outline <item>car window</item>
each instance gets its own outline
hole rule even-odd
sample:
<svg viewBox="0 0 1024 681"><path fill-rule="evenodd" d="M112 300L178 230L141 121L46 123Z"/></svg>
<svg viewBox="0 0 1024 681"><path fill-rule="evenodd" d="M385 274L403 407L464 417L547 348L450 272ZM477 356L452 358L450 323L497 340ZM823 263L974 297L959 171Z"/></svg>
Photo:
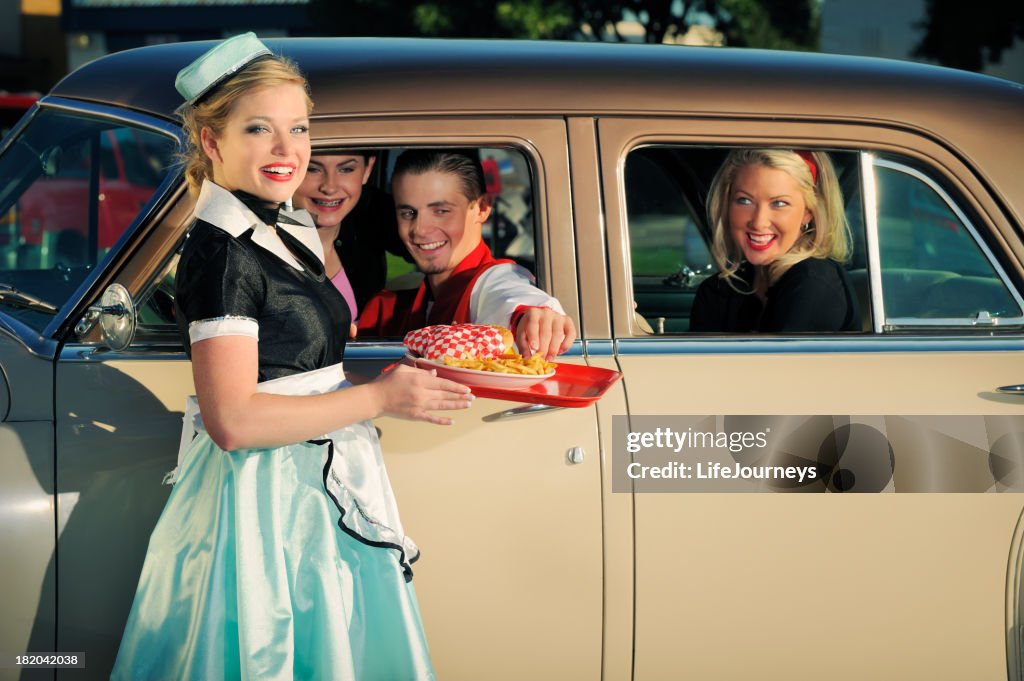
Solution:
<svg viewBox="0 0 1024 681"><path fill-rule="evenodd" d="M832 150L829 154L837 172L852 240L852 251L844 267L859 304L862 329L888 333L916 327L968 327L1021 324L1022 300L965 210L928 173L903 158L876 156L868 153ZM651 145L634 150L627 156L624 172L633 294L639 328L645 333L674 335L688 333L691 307L700 282L718 271L709 253L706 199L711 180L729 149ZM876 254L872 255L870 232L876 233Z"/></svg>
<svg viewBox="0 0 1024 681"><path fill-rule="evenodd" d="M40 331L96 265L103 259L148 202L163 177L172 167L176 141L172 137L105 119L97 119L51 110L42 110L0 158L0 287L17 292L4 296L4 310Z"/></svg>
<svg viewBox="0 0 1024 681"><path fill-rule="evenodd" d="M158 275L141 293L137 308L138 331L135 337L141 341L151 341L169 333L176 336L178 332L176 322L174 304L175 276L181 248L179 247L164 267L158 271Z"/></svg>
<svg viewBox="0 0 1024 681"><path fill-rule="evenodd" d="M706 202L712 179L730 149L650 145L633 150L626 158L624 173L625 193L629 234L633 295L638 325L648 333L674 335L688 332L692 305L699 285L719 271L709 251L710 229L706 212ZM831 157L844 192L845 204L852 231L863 230L858 191L846 191L847 186L856 189L858 182L856 153L832 152ZM849 271L863 266L864 255L862 235L854 238L854 251L846 266Z"/></svg>
<svg viewBox="0 0 1024 681"><path fill-rule="evenodd" d="M492 213L483 230L483 237L496 258L512 259L536 274L537 262L535 244L536 225L534 204L533 175L524 153L512 148L475 148L484 170L487 188L493 199ZM177 261L176 255L159 272L158 276L143 292L138 303L140 339L148 339L153 332L176 333L173 302L174 278ZM412 263L401 255L388 252L387 257L387 287L395 289L415 288L422 279ZM374 148L378 156L376 167L368 183L380 194L390 195L390 182L395 160L406 147ZM392 216L378 215L381 229L397 230ZM316 148L316 153L344 152L344 148ZM395 244L395 251L402 248L396 237L384 241ZM364 190L364 197L370 195Z"/></svg>
<svg viewBox="0 0 1024 681"><path fill-rule="evenodd" d="M483 229L483 237L495 258L512 259L536 274L534 194L531 170L525 154L513 148L484 147L475 149L483 168L488 192L493 202L491 215ZM378 176L377 181L381 190L390 193L390 183L395 161L405 148L380 149L386 171ZM413 264L389 253L388 266L388 280L398 279L394 285L401 287L406 275L415 271Z"/></svg>
<svg viewBox="0 0 1024 681"><path fill-rule="evenodd" d="M685 151L662 147L645 147L630 153L625 166L626 200L630 234L630 253L637 310L659 334L685 332L688 328L690 308L697 285L716 270L706 243L704 208L708 178L705 166L714 164L713 156L698 150Z"/></svg>
<svg viewBox="0 0 1024 681"><path fill-rule="evenodd" d="M957 202L928 173L898 159L880 157L873 162L876 201L875 205L885 318L887 328L915 326L984 326L1002 323L1020 324L1022 314L1021 300L973 223Z"/></svg>

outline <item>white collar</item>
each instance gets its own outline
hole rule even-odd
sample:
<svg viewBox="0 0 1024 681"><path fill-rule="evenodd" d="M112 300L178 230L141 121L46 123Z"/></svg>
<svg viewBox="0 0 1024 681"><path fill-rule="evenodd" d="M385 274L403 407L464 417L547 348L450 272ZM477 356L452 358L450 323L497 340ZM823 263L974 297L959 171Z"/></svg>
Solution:
<svg viewBox="0 0 1024 681"><path fill-rule="evenodd" d="M249 230L253 230L252 242L273 254L298 271L304 269L281 240L275 231L265 224L231 192L211 181L204 179L194 211L194 217L209 223L237 238ZM289 211L282 209L280 213L302 224L296 225L278 223L275 229L283 229L309 249L323 262L324 258L323 249L312 218L306 210Z"/></svg>

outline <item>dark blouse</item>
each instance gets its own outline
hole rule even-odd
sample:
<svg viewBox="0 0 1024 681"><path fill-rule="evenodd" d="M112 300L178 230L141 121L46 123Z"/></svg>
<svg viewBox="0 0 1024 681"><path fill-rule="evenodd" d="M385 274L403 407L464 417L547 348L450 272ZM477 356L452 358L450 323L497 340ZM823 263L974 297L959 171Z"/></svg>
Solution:
<svg viewBox="0 0 1024 681"><path fill-rule="evenodd" d="M281 228L277 232L289 250L303 266L303 271L296 270L275 255L251 241L252 229L236 238L208 222L197 219L183 250L176 274L176 317L186 350L191 358L188 327L191 322L228 317L242 317L255 320L259 328L259 382L326 367L342 361L350 316L346 301L326 276L321 261L301 243Z"/></svg>
<svg viewBox="0 0 1024 681"><path fill-rule="evenodd" d="M831 259L809 258L794 264L767 292L764 304L753 294L739 293L724 279L716 275L703 281L697 291L690 318L690 330L697 332L763 332L767 333L861 331L861 322L854 290L840 264ZM749 264L741 267L733 284L743 292L750 289L755 271Z"/></svg>

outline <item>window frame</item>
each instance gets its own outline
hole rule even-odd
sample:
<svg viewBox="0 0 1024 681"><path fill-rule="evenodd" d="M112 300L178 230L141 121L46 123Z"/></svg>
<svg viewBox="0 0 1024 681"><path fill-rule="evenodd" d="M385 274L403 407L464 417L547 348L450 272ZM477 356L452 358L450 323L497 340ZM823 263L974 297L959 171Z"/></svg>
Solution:
<svg viewBox="0 0 1024 681"><path fill-rule="evenodd" d="M56 350L56 342L60 339L76 339L75 326L81 321L87 301L97 298L100 290L113 280L114 273L118 272L139 243L136 237L162 208L180 185L181 167L176 164L170 167L145 203L107 252L63 303L54 318L39 332L20 322L0 308L0 324L18 337L22 344L34 354L52 358ZM165 137L180 147L182 140L181 128L173 122L111 106L50 96L38 101L30 116L26 116L4 139L0 149L0 154L5 153L30 126L39 122L40 114L46 111L100 121L120 126L133 128ZM99 342L98 327L95 334L86 334L95 342Z"/></svg>
<svg viewBox="0 0 1024 681"><path fill-rule="evenodd" d="M944 327L983 328L1024 326L1024 298L967 214L942 186L926 173L909 165L865 151L861 153L861 172L862 192L865 217L873 333L883 335L907 329ZM991 317L985 318L951 317L937 318L915 317L889 317L885 311L878 218L880 208L878 202L878 178L876 172L877 168L884 168L905 174L921 182L934 192L953 213L965 228L969 236L980 249L984 257L1021 311L1017 317Z"/></svg>
<svg viewBox="0 0 1024 681"><path fill-rule="evenodd" d="M554 150L565 150L566 133L564 121L547 117L528 119L463 119L457 118L399 119L379 118L339 119L330 117L315 120L314 128L319 136L312 141L313 153L351 149L388 150L414 148L506 148L520 153L527 165L533 192L532 201L534 232L535 275L539 287L557 297L570 316L579 320L579 299L574 252L565 250L573 237L572 231L559 231L553 244L550 224L564 224L563 214L571 216L571 201L567 155L553 156ZM184 243L184 236L190 220L186 220L174 238L174 244L149 268L147 279L136 283L137 300L144 300L166 275L168 265ZM346 356L352 359L394 354L394 350L401 347L401 338L357 338L347 344ZM130 350L141 350L147 347L181 347L176 330L166 325L141 326ZM190 212L192 202L182 190L183 198L169 204L175 217ZM385 174L385 167L374 168L374 173Z"/></svg>
<svg viewBox="0 0 1024 681"><path fill-rule="evenodd" d="M621 349L630 352L678 352L686 348L700 352L749 352L770 347L786 352L797 351L794 341L799 341L800 351L823 352L878 351L878 347L901 348L908 340L914 348L939 350L953 341L989 343L995 351L996 336L1008 341L1024 333L1017 326L919 325L879 334L873 317L870 330L862 334L708 335L685 334L670 336L649 335L632 317L632 272L629 261L629 239L623 169L628 155L640 146L739 147L779 146L899 156L911 163L924 165L933 173L932 180L964 202L958 205L965 214L976 216L975 229L987 229L982 240L1000 267L1000 276L1009 289L1019 294L1024 276L1024 247L1019 243L1018 226L1010 218L1002 199L984 179L984 174L968 165L968 161L922 131L896 126L873 125L858 121L817 121L806 118L770 119L715 117L649 117L611 116L598 119L603 191L607 205L611 311L614 333ZM870 282L869 298L878 291L879 282Z"/></svg>
<svg viewBox="0 0 1024 681"><path fill-rule="evenodd" d="M384 115L370 117L329 114L322 116L314 115L312 126L317 136L313 141L314 153L326 149L355 148L513 148L523 155L528 164L534 191L533 201L535 230L535 273L538 287L558 298L568 315L580 321L580 291L578 284L572 217L572 186L570 181L567 126L564 118L548 116L503 117L466 115L430 116ZM358 340L350 345L354 347L361 345Z"/></svg>

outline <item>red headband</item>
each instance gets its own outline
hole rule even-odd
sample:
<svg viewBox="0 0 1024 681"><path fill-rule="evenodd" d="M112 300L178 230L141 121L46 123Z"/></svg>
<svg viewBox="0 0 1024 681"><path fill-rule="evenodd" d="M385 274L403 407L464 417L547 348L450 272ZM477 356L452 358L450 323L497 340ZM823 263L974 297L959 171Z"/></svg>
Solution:
<svg viewBox="0 0 1024 681"><path fill-rule="evenodd" d="M812 179L812 184L816 185L817 181L818 171L817 165L811 153L807 151L794 151L808 166Z"/></svg>

